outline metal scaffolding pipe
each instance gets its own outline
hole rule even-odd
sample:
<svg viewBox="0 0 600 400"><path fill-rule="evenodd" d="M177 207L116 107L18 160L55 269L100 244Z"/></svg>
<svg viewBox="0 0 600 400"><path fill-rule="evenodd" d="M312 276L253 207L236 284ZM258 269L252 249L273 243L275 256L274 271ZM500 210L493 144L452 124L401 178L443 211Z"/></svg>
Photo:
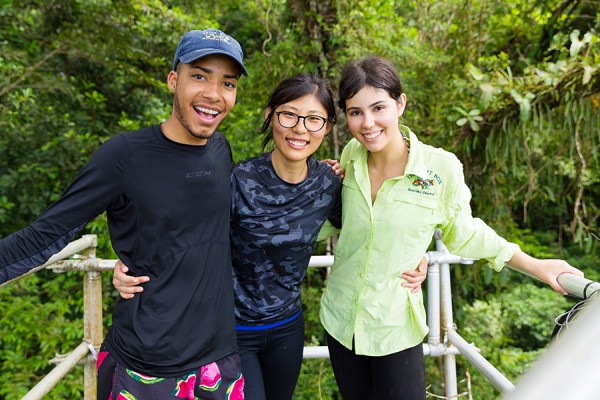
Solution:
<svg viewBox="0 0 600 400"><path fill-rule="evenodd" d="M84 365L84 400L97 400L97 384L96 365L97 353L102 343L103 337L102 298L102 274L98 271L86 271L84 275L83 285L84 299L84 340L90 344L90 350L94 349L93 355L88 355L87 359ZM89 260L96 260L96 247L90 247L84 251L85 257Z"/></svg>
<svg viewBox="0 0 600 400"><path fill-rule="evenodd" d="M11 280L7 281L0 285L0 287L4 286L14 281L22 278L26 276L50 265L60 260L70 257L75 254L80 253L86 249L90 247L96 247L97 242L96 235L84 235L83 237L72 242L71 242L64 248L59 252L55 254L44 264L38 267L32 269L26 273L22 275Z"/></svg>
<svg viewBox="0 0 600 400"><path fill-rule="evenodd" d="M85 271L113 271L115 263L119 260L111 260L97 259L93 258L91 259L86 259L78 260L74 259L58 261L52 265L48 266L47 268L52 270L57 273L71 271L76 271L80 272Z"/></svg>
<svg viewBox="0 0 600 400"><path fill-rule="evenodd" d="M423 352L425 356L429 356L454 355L460 354L458 350L454 346L448 347L442 344L439 345L434 348L427 343L423 343ZM304 359L323 358L329 358L329 352L327 346L304 346L303 357Z"/></svg>
<svg viewBox="0 0 600 400"><path fill-rule="evenodd" d="M458 349L453 346L449 346L445 343L434 346L428 343L422 343L423 348L424 356L428 356L437 357L449 355L459 355L460 353Z"/></svg>
<svg viewBox="0 0 600 400"><path fill-rule="evenodd" d="M588 299L592 295L600 290L600 283L596 282L568 273L562 273L557 279L559 284L570 294L579 298L584 299Z"/></svg>
<svg viewBox="0 0 600 400"><path fill-rule="evenodd" d="M53 389L62 378L83 358L89 353L89 345L87 342L83 342L69 354L47 375L24 396L21 400L40 400Z"/></svg>
<svg viewBox="0 0 600 400"><path fill-rule="evenodd" d="M476 259L469 258L465 258L451 254L444 246L443 250L430 251L426 254L428 254L429 263L450 264L473 264ZM442 241L437 241L440 243Z"/></svg>
<svg viewBox="0 0 600 400"><path fill-rule="evenodd" d="M453 306L451 289L450 264L441 264L440 268L441 288L440 292L441 298L441 320L442 330L446 335L448 331L455 331L455 325L453 319ZM445 354L444 359L445 389L445 396L452 399L458 395L458 387L455 356L451 354ZM446 339L444 343L448 343Z"/></svg>
<svg viewBox="0 0 600 400"><path fill-rule="evenodd" d="M329 358L329 354L328 347L326 346L305 346L304 348L303 355L304 360L305 359L324 358Z"/></svg>
<svg viewBox="0 0 600 400"><path fill-rule="evenodd" d="M308 267L330 267L333 265L334 257L333 255L323 255L321 256L311 256Z"/></svg>
<svg viewBox="0 0 600 400"><path fill-rule="evenodd" d="M428 343L434 348L438 346L441 342L441 338L440 311L441 307L440 302L440 267L438 263L429 264L427 275L427 286L428 306L427 319L429 328Z"/></svg>
<svg viewBox="0 0 600 400"><path fill-rule="evenodd" d="M511 382L502 374L487 360L482 356L479 353L474 346L465 341L456 331L451 330L446 333L451 343L481 372L500 392L505 393L512 391L515 387L513 383Z"/></svg>

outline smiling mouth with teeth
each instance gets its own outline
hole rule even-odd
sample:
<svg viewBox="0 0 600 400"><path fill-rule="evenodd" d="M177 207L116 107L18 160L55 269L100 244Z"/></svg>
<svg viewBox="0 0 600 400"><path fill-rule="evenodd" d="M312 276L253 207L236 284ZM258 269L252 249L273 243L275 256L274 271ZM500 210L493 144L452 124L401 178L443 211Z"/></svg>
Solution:
<svg viewBox="0 0 600 400"><path fill-rule="evenodd" d="M201 107L194 107L195 110L200 113L205 114L213 118L215 117L220 113L217 111Z"/></svg>
<svg viewBox="0 0 600 400"><path fill-rule="evenodd" d="M368 140L374 139L378 137L382 132L380 131L375 132L362 135Z"/></svg>
<svg viewBox="0 0 600 400"><path fill-rule="evenodd" d="M286 139L288 142L289 143L295 146L299 147L303 147L307 146L309 142L305 141L301 141L290 139Z"/></svg>

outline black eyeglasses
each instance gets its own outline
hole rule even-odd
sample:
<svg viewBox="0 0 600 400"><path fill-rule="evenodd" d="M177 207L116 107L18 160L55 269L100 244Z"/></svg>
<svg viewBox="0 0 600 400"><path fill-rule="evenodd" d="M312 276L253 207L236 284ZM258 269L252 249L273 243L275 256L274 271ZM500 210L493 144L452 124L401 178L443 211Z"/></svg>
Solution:
<svg viewBox="0 0 600 400"><path fill-rule="evenodd" d="M300 119L303 119L304 126L307 130L311 132L315 132L319 131L324 127L328 120L325 118L316 115L300 116L292 112L286 111L281 111L275 113L279 122L283 127L287 128L291 128L295 127L298 123Z"/></svg>

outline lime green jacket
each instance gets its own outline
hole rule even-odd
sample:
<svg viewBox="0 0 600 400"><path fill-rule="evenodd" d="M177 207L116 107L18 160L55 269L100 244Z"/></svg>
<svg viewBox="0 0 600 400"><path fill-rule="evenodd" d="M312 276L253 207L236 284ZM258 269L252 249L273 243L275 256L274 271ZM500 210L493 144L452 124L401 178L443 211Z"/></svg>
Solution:
<svg viewBox="0 0 600 400"><path fill-rule="evenodd" d="M506 241L481 220L473 217L469 203L471 195L464 181L462 165L452 153L424 144L406 126L400 126L410 141L410 150L405 175L386 180L379 190L374 205L371 200L367 163L367 150L353 138L343 150L340 163L345 170L342 193L342 229L334 252L335 260L321 301L320 318L327 332L350 350L354 336L356 354L375 356L388 355L421 343L428 331L421 290L415 294L401 285L403 280L400 276L403 271L416 268L431 243L434 232L438 228L442 230L442 240L452 254L461 256L488 260L491 267L499 271L519 249L518 245ZM321 233L321 239L334 233L329 225Z"/></svg>

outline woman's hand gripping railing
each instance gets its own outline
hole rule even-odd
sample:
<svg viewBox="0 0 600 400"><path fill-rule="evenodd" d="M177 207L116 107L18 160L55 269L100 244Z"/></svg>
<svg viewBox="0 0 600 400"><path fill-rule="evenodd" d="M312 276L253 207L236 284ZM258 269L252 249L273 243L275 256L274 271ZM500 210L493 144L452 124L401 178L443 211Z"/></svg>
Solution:
<svg viewBox="0 0 600 400"><path fill-rule="evenodd" d="M600 290L600 283L592 281L582 277L577 276L573 274L568 273L564 273L559 275L557 280L560 285L571 295L578 298L585 300L589 299L589 298Z"/></svg>

